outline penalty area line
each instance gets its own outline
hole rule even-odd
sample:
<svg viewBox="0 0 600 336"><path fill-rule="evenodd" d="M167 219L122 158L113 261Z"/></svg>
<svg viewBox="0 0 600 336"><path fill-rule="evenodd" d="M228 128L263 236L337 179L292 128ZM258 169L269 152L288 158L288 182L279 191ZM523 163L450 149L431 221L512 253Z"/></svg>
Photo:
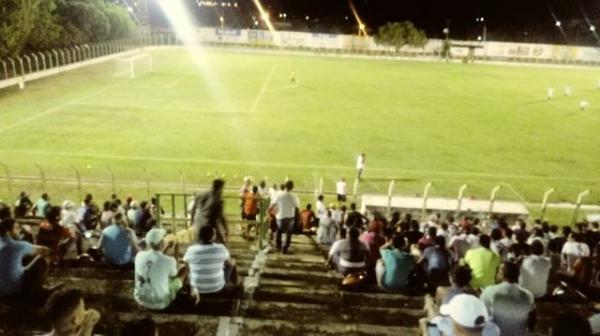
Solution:
<svg viewBox="0 0 600 336"><path fill-rule="evenodd" d="M251 108L249 113L252 114L254 113L264 94L274 74L277 67L276 65L273 65L267 78L262 87L253 104Z"/></svg>

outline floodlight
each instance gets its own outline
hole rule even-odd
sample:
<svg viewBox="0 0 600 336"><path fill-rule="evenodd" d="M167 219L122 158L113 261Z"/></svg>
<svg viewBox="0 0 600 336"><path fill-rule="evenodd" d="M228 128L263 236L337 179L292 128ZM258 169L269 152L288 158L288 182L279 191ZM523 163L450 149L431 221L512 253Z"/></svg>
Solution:
<svg viewBox="0 0 600 336"><path fill-rule="evenodd" d="M596 27L593 25L590 26L590 31L595 32L596 31Z"/></svg>
<svg viewBox="0 0 600 336"><path fill-rule="evenodd" d="M482 36L478 36L477 39L478 41L482 41Z"/></svg>
<svg viewBox="0 0 600 336"><path fill-rule="evenodd" d="M307 16L306 15L305 20L309 20L310 18L311 17Z"/></svg>
<svg viewBox="0 0 600 336"><path fill-rule="evenodd" d="M131 7L127 7L127 9L129 12L133 12L133 8Z"/></svg>
<svg viewBox="0 0 600 336"><path fill-rule="evenodd" d="M234 7L236 7L237 9L238 5L237 3L238 2L234 3Z"/></svg>
<svg viewBox="0 0 600 336"><path fill-rule="evenodd" d="M262 19L266 21L270 20L269 19L269 13L265 12L262 16Z"/></svg>
<svg viewBox="0 0 600 336"><path fill-rule="evenodd" d="M224 17L222 16L221 15L219 19L222 24L224 21Z"/></svg>
<svg viewBox="0 0 600 336"><path fill-rule="evenodd" d="M364 24L362 23L359 24L359 29L362 30L364 30L366 28Z"/></svg>
<svg viewBox="0 0 600 336"><path fill-rule="evenodd" d="M556 21L555 25L557 26L555 27L561 27L562 24L561 21Z"/></svg>
<svg viewBox="0 0 600 336"><path fill-rule="evenodd" d="M283 13L283 18L286 18L287 17L287 13Z"/></svg>

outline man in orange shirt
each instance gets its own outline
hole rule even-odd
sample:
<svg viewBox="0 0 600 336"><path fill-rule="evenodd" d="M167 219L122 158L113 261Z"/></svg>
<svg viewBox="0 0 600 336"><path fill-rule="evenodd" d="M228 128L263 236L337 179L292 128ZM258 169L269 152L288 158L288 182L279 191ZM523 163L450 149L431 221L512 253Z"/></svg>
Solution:
<svg viewBox="0 0 600 336"><path fill-rule="evenodd" d="M306 209L302 210L301 214L300 215L301 217L302 229L308 231L316 227L317 223L316 216L314 212L313 210L312 212L312 206L311 204L307 204Z"/></svg>
<svg viewBox="0 0 600 336"><path fill-rule="evenodd" d="M243 211L244 217L242 226L244 227L244 233L246 237L249 237L250 230L252 227L256 227L256 219L258 212L258 204L260 199L260 195L258 193L258 189L257 185L252 187L252 192L248 192L244 193L243 198Z"/></svg>
<svg viewBox="0 0 600 336"><path fill-rule="evenodd" d="M52 250L55 257L54 263L60 261L68 251L74 241L74 238L70 230L64 227L59 224L61 217L61 208L57 206L51 206L46 215L46 219L41 222L39 226L39 231L37 237L37 244L43 246L47 247Z"/></svg>

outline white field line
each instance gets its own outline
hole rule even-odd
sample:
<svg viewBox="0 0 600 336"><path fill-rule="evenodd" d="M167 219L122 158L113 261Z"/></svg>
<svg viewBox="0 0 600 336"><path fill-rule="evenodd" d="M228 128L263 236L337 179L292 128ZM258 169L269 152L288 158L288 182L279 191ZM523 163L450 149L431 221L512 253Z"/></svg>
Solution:
<svg viewBox="0 0 600 336"><path fill-rule="evenodd" d="M52 108L46 110L15 122L4 127L0 128L0 133L4 132L29 122L53 113L67 106L76 104L84 100L92 97L102 93L111 89L121 84L121 82L118 82L80 97L69 101Z"/></svg>
<svg viewBox="0 0 600 336"><path fill-rule="evenodd" d="M276 162L254 161L225 160L213 159L183 158L156 156L138 156L83 153L62 152L54 151L24 150L17 150L0 148L0 153L11 153L27 155L37 155L100 159L131 161L151 161L162 162L185 163L214 164L251 166L299 168L305 169L334 170L355 171L354 166L325 165L311 164L284 163ZM426 174L445 176L468 176L498 178L528 179L555 180L589 182L600 183L600 178L583 178L563 176L549 176L527 175L505 174L498 174L475 172L442 171L409 169L397 168L385 168L369 167L367 171Z"/></svg>
<svg viewBox="0 0 600 336"><path fill-rule="evenodd" d="M250 110L250 114L253 114L261 100L274 74L277 67L276 65L273 65L268 76L261 89L252 106Z"/></svg>
<svg viewBox="0 0 600 336"><path fill-rule="evenodd" d="M183 75L166 85L165 88L169 89L174 87L178 84L183 80L188 77L194 74L195 73L189 73L185 75Z"/></svg>

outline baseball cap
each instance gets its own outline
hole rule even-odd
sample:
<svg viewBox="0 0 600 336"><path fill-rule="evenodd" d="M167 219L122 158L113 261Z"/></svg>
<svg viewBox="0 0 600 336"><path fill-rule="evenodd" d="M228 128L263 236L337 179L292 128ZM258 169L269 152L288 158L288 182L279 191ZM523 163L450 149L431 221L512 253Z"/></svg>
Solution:
<svg viewBox="0 0 600 336"><path fill-rule="evenodd" d="M156 245L160 243L164 238L166 235L166 230L157 228L153 228L155 229L152 229L146 234L145 239L146 243Z"/></svg>
<svg viewBox="0 0 600 336"><path fill-rule="evenodd" d="M460 294L453 297L449 303L445 304L440 307L440 314L448 316L456 323L467 328L475 328L484 326L489 319L489 315L487 309L482 301L478 298L472 295L464 294Z"/></svg>

